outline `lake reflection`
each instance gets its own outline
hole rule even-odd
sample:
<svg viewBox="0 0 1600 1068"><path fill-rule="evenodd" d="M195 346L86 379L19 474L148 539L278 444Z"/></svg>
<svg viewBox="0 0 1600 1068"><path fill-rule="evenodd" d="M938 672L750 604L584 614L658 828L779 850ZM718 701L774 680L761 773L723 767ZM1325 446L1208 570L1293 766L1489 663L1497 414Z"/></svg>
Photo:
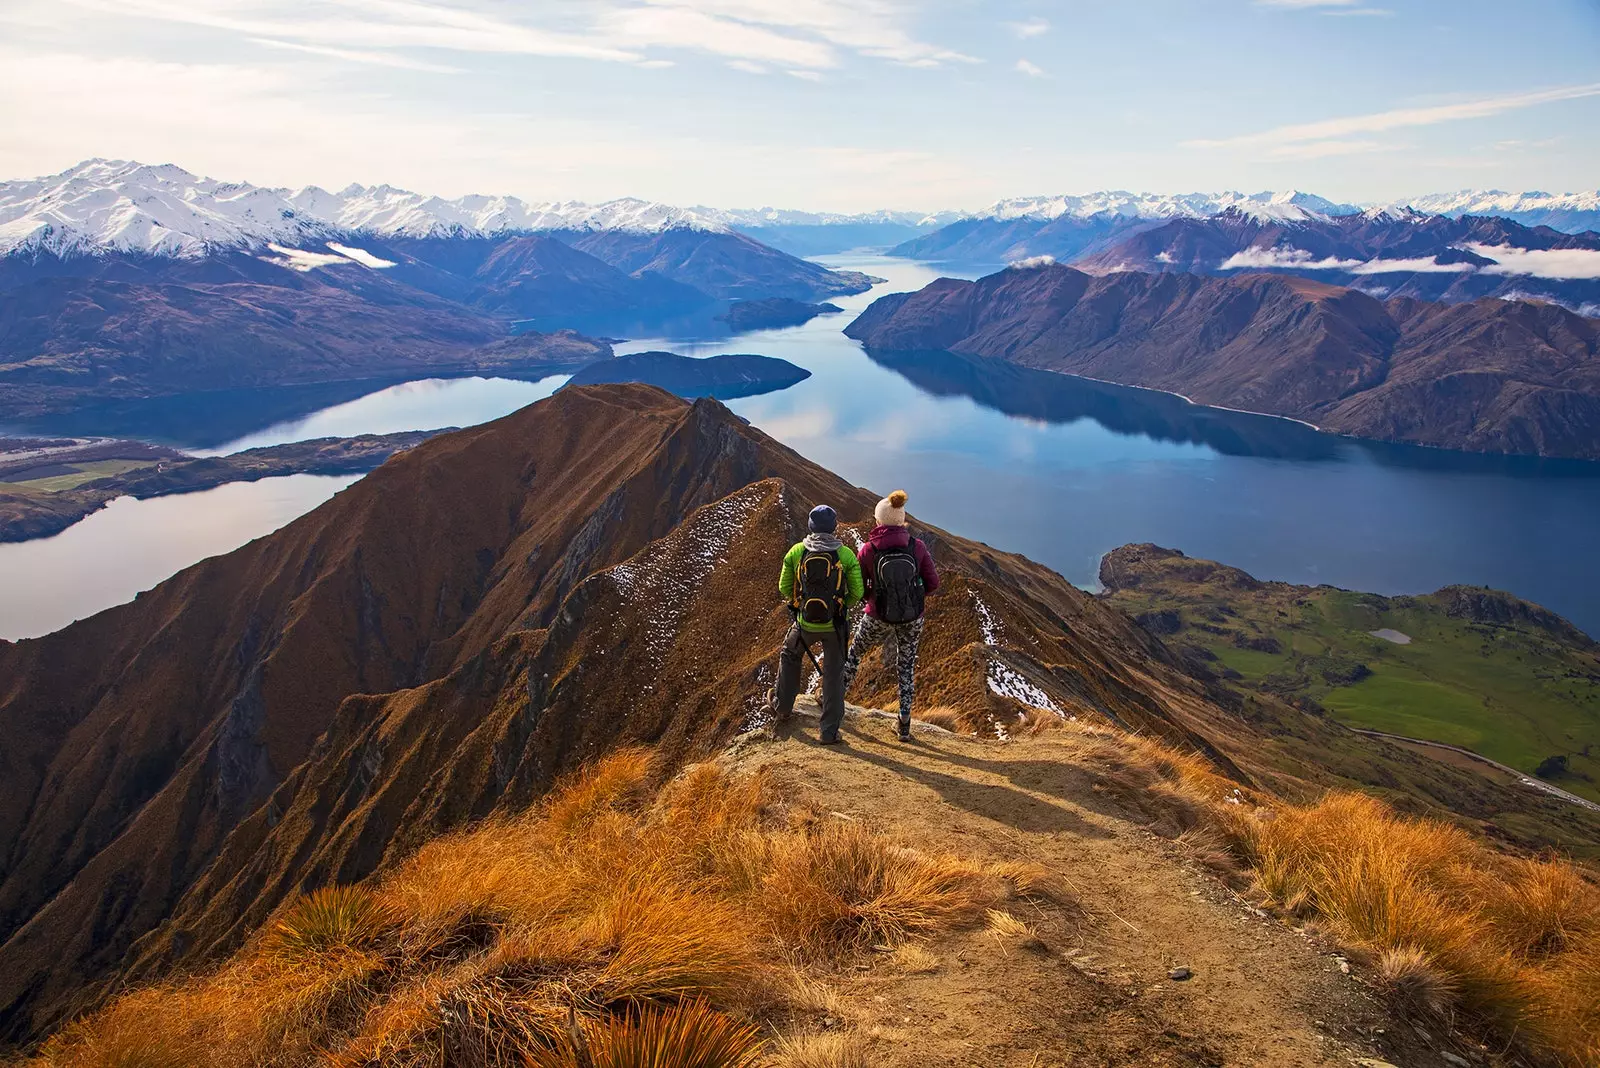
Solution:
<svg viewBox="0 0 1600 1068"><path fill-rule="evenodd" d="M813 374L787 390L728 402L734 411L813 461L879 493L905 487L916 518L1039 560L1080 585L1094 586L1101 555L1123 543L1150 541L1244 568L1263 578L1336 585L1387 594L1426 592L1454 582L1499 587L1559 611L1592 633L1600 633L1600 558L1590 543L1600 524L1600 465L1495 457L1360 442L1323 434L1292 421L1198 407L1168 394L1098 383L950 353L868 354L840 332L876 295L919 288L937 275L926 264L851 255L822 262L887 277L872 293L833 300L846 310L794 327L729 336L703 324L685 324L677 336L636 337L617 346L618 353L663 349L693 355L748 351L787 359ZM379 384L292 412L284 395L244 401L251 423L247 430L221 434L224 412L204 424L167 424L160 440L231 448L315 436L464 425L498 417L561 384L479 378ZM80 564L81 554L115 560L120 550L113 528L125 511L103 515L100 540L19 563L0 545L0 590L20 580L62 590L79 608L126 599L128 586ZM240 507L269 484L223 487L237 498L177 497L167 520L180 530L214 508ZM175 552L164 566L176 569L213 550L196 545ZM260 535L283 521L276 512L251 530ZM58 626L62 614L38 609L40 618ZM101 424L78 432L114 432Z"/></svg>
<svg viewBox="0 0 1600 1068"><path fill-rule="evenodd" d="M223 485L206 491L144 500L122 497L64 531L49 538L0 545L0 638L15 639L40 635L125 601L203 558L228 552L276 529L321 504L360 476L296 475Z"/></svg>

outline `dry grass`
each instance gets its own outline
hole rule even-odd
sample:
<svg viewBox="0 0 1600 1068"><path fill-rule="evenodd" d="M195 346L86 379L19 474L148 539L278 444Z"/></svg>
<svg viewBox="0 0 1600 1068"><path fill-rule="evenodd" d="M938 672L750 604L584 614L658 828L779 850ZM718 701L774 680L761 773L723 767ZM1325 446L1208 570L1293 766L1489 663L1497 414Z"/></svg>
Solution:
<svg viewBox="0 0 1600 1068"><path fill-rule="evenodd" d="M784 1040L780 1043L778 1062L781 1068L871 1068L872 1061L866 1041L856 1032L838 1032L804 1036Z"/></svg>
<svg viewBox="0 0 1600 1068"><path fill-rule="evenodd" d="M921 975L932 974L938 971L942 963L938 955L922 945L915 943L906 943L896 949L891 958L896 968L902 973L912 975Z"/></svg>
<svg viewBox="0 0 1600 1068"><path fill-rule="evenodd" d="M952 706L940 705L923 711L915 717L924 722L955 733L971 733L971 729L960 710Z"/></svg>
<svg viewBox="0 0 1600 1068"><path fill-rule="evenodd" d="M741 1068L758 1060L761 1020L815 1011L842 1019L844 1006L824 983L804 979L795 967L827 966L858 951L982 922L987 911L1044 881L1038 872L997 872L963 859L911 849L856 824L787 811L768 780L698 764L661 788L649 753L626 750L562 784L538 809L434 840L373 886L324 889L289 903L240 956L209 975L131 993L61 1032L41 1049L32 1064L124 1068L333 1065L348 1068L481 1068L506 1064ZM834 1055L812 1042L798 1064L854 1064L848 1043Z"/></svg>
<svg viewBox="0 0 1600 1068"><path fill-rule="evenodd" d="M1361 794L1335 793L1308 807L1283 806L1270 813L1245 812L1243 806L1219 806L1215 813L1254 874L1259 895L1288 912L1317 917L1339 941L1373 961L1375 979L1407 1006L1436 1015L1459 1012L1549 1058L1572 1064L1593 1064L1600 1055L1600 998L1592 976L1600 964L1600 891L1568 862L1507 859L1457 827L1399 816L1380 801Z"/></svg>
<svg viewBox="0 0 1600 1068"><path fill-rule="evenodd" d="M1464 830L1434 821L1406 818L1366 794L1332 793L1315 804L1262 806L1198 754L1182 754L1150 738L1077 728L1051 736L1098 776L1096 787L1138 808L1198 861L1229 879L1248 877L1261 901L1320 930L1371 966L1372 978L1404 1007L1423 1014L1444 1015L1496 1035L1501 1044L1550 1063L1577 1066L1600 1065L1600 888L1578 867L1560 858L1510 859Z"/></svg>

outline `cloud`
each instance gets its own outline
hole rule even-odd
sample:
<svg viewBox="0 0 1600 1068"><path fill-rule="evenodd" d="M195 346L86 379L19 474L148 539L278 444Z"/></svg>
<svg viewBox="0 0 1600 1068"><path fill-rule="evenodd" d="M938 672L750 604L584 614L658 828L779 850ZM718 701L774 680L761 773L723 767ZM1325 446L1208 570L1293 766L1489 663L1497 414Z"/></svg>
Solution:
<svg viewBox="0 0 1600 1068"><path fill-rule="evenodd" d="M1352 135L1487 117L1542 104L1600 96L1600 83L1587 83L1550 89L1509 94L1453 104L1397 109L1377 113L1282 126L1261 132L1218 139L1196 139L1183 142L1184 147L1205 148L1228 148L1285 145L1324 141L1338 141Z"/></svg>
<svg viewBox="0 0 1600 1068"><path fill-rule="evenodd" d="M277 40L269 38L251 37L250 41L264 46L372 65L434 73L457 74L462 73L460 68L429 63L390 53L355 50Z"/></svg>
<svg viewBox="0 0 1600 1068"><path fill-rule="evenodd" d="M571 4L545 3L515 7L488 0L466 0L453 4L430 0L326 0L311 6L284 0L59 0L60 4L112 16L187 24L355 62L386 63L381 57L396 50L417 49L525 55L659 66L649 53L662 50L682 50L789 68L821 71L839 65L841 51L912 66L931 67L977 59L919 39L909 31L904 6L884 0L602 0ZM429 69L432 65L398 55L384 65Z"/></svg>
<svg viewBox="0 0 1600 1068"><path fill-rule="evenodd" d="M1019 22L1008 22L1004 24L1020 38L1026 39L1040 36L1050 31L1050 23L1043 18L1035 17Z"/></svg>
<svg viewBox="0 0 1600 1068"><path fill-rule="evenodd" d="M1266 157L1273 160L1310 160L1345 155L1359 154L1386 150L1386 145L1370 140L1342 140L1334 139L1274 146L1266 152Z"/></svg>
<svg viewBox="0 0 1600 1068"><path fill-rule="evenodd" d="M768 73L768 68L751 61L739 59L729 61L728 66L733 69L747 73L760 75Z"/></svg>
<svg viewBox="0 0 1600 1068"><path fill-rule="evenodd" d="M1045 77L1045 71L1041 68L1026 59L1018 59L1015 65L1015 69L1019 72L1032 77Z"/></svg>
<svg viewBox="0 0 1600 1068"><path fill-rule="evenodd" d="M1289 247L1258 247L1252 246L1234 254L1219 265L1219 270L1252 269L1347 270L1362 264L1357 260L1340 260L1332 258L1313 260L1313 254L1305 250Z"/></svg>
<svg viewBox="0 0 1600 1068"><path fill-rule="evenodd" d="M1271 247L1250 247L1234 254L1219 265L1219 270L1292 270L1307 271L1330 270L1361 276L1397 273L1440 273L1473 272L1476 268L1470 263L1439 264L1432 257L1405 259L1376 259L1368 261L1330 257L1315 259L1310 251L1286 246Z"/></svg>
<svg viewBox="0 0 1600 1068"><path fill-rule="evenodd" d="M1057 261L1055 257L1047 254L1019 259L1009 263L1008 268L1016 270L1027 270L1047 267L1055 265Z"/></svg>
<svg viewBox="0 0 1600 1068"><path fill-rule="evenodd" d="M1563 249L1543 250L1521 249L1510 246L1493 246L1478 244L1469 244L1464 247L1479 256L1496 261L1494 265L1481 268L1485 274L1523 275L1549 279L1571 280L1576 279L1591 280L1600 279L1600 250L1582 249Z"/></svg>
<svg viewBox="0 0 1600 1068"><path fill-rule="evenodd" d="M1474 264L1462 262L1440 263L1431 257L1396 259L1374 259L1351 268L1351 273L1358 275L1377 275L1399 273L1471 273L1477 270Z"/></svg>

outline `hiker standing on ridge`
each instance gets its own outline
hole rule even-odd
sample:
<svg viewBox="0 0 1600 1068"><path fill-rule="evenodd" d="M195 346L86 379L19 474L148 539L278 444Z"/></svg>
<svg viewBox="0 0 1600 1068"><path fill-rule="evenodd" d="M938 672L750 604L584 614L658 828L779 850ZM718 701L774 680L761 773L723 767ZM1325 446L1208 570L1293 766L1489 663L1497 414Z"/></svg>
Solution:
<svg viewBox="0 0 1600 1068"><path fill-rule="evenodd" d="M858 562L865 577L865 609L852 638L844 668L843 689L847 693L864 655L883 641L893 639L897 664L900 702L898 725L900 741L911 741L910 723L914 694L914 670L923 623L924 598L938 589L940 580L925 542L910 535L905 514L906 492L898 489L876 504L874 516L877 523L863 548Z"/></svg>
<svg viewBox="0 0 1600 1068"><path fill-rule="evenodd" d="M833 508L822 504L810 510L807 536L788 551L783 561L778 588L796 619L785 639L780 653L774 715L778 723L790 718L799 688L802 657L809 655L813 643L818 644L824 657L818 668L822 678L821 743L835 744L841 741L839 733L845 710L843 677L845 662L846 612L862 599L864 591L861 569L855 553L835 536L837 518Z"/></svg>

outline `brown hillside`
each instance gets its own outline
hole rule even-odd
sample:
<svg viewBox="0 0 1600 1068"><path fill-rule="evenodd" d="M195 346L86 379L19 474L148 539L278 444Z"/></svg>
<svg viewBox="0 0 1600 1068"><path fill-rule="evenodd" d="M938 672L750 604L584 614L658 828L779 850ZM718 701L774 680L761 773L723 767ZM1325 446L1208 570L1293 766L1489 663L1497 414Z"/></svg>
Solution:
<svg viewBox="0 0 1600 1068"><path fill-rule="evenodd" d="M1297 418L1331 431L1378 439L1480 451L1600 459L1600 335L1595 322L1553 305L1495 299L1446 306L1401 298L1384 303L1356 290L1283 275L1087 274L1063 266L1009 270L972 282L940 279L918 292L880 298L845 330L869 347L889 351L943 350L1009 359L1028 366L1178 393L1198 402Z"/></svg>
<svg viewBox="0 0 1600 1068"><path fill-rule="evenodd" d="M493 424L437 438L404 454L281 532L186 570L138 599L41 639L0 646L0 726L10 741L0 760L0 1018L10 1039L35 1035L133 962L141 975L232 943L291 889L361 875L430 831L536 794L559 770L617 740L670 740L681 751L707 748L730 734L763 692L785 616L776 605L774 565L813 500L830 500L860 526L874 501L706 401L692 406L646 386L573 388ZM924 700L964 708L975 721L1008 722L1018 709L986 685L992 672L1027 679L1060 708L1092 709L1199 747L1224 714L1154 639L1040 566L932 530L927 533L952 581L926 638ZM1001 630L1000 648L985 645L979 611Z"/></svg>

